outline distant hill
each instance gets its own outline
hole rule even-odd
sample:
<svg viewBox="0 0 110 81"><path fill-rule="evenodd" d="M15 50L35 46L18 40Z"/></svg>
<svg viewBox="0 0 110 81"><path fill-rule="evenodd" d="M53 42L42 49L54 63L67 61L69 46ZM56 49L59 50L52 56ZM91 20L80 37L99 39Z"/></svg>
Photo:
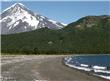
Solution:
<svg viewBox="0 0 110 81"><path fill-rule="evenodd" d="M1 52L4 53L16 53L23 54L21 53L30 54L56 54L73 53L106 53L110 53L110 16L104 15L102 16L87 16L82 18L75 22L71 23L62 29L56 30L52 30L47 28L43 28L36 30L28 32L16 34L4 35L1 36Z"/></svg>

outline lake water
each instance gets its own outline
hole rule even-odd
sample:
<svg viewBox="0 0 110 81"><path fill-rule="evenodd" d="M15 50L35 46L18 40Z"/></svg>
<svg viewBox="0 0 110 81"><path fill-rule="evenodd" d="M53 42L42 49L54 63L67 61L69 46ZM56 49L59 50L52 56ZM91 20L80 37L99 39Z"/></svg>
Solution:
<svg viewBox="0 0 110 81"><path fill-rule="evenodd" d="M83 70L93 75L98 76L103 78L108 79L110 80L110 55L84 55L86 56L82 55L84 56L75 56L67 57L64 59L64 63L68 66L79 70Z"/></svg>

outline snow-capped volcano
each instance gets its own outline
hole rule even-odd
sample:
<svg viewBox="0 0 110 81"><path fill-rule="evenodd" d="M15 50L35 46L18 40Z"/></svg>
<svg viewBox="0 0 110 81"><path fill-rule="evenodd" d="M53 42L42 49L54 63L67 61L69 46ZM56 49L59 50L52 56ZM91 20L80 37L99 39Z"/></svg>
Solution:
<svg viewBox="0 0 110 81"><path fill-rule="evenodd" d="M26 8L23 4L19 3L15 3L15 4L8 8L4 10L2 14L1 15L0 24L1 22L1 34L8 34L17 33L30 31L41 28L48 27L50 29L59 29L63 28L65 24L55 21L52 20L44 16L37 14L34 13L30 10Z"/></svg>

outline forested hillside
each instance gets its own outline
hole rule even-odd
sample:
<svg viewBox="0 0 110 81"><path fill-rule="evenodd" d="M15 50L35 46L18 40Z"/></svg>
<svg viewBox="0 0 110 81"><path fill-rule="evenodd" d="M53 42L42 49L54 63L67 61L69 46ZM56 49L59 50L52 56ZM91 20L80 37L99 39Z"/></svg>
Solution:
<svg viewBox="0 0 110 81"><path fill-rule="evenodd" d="M1 52L4 53L29 54L66 54L73 53L71 54L82 53L102 53L110 53L110 16L86 16L88 17L84 17L75 22L71 23L62 29L56 30L52 30L47 28L43 28L28 32L15 34L6 35L2 35L1 38Z"/></svg>

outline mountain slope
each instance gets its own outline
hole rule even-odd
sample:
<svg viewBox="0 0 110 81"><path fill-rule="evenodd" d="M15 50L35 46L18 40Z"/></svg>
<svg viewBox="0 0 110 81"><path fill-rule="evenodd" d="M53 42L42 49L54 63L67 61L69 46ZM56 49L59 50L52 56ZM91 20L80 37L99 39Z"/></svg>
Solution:
<svg viewBox="0 0 110 81"><path fill-rule="evenodd" d="M46 17L39 14L36 14L34 13L30 10L26 8L23 4L19 3L15 3L15 4L3 11L3 13L1 15L1 21L0 19L1 27L1 34L8 34L17 33L30 31L35 30L41 28L48 27L50 29L59 29L63 28L64 24L53 20L51 20Z"/></svg>
<svg viewBox="0 0 110 81"><path fill-rule="evenodd" d="M71 28L69 29L73 28L79 30L83 30L91 28L98 27L100 29L102 29L98 26L100 25L101 27L105 27L105 25L109 27L106 28L110 28L110 16L108 15L103 15L101 16L87 16L82 18L75 22L73 22L69 24L68 25L68 26L64 28L64 29L68 28L67 29Z"/></svg>
<svg viewBox="0 0 110 81"><path fill-rule="evenodd" d="M35 54L53 54L58 53L62 54L67 53L87 53L110 53L110 16L95 16L95 18L94 20L94 16L89 16L82 18L75 22L70 24L64 28L60 30L51 30L47 28L42 28L37 30L24 33L8 35L2 35L1 38L2 39L1 44L1 49L2 53L16 53ZM93 26L89 27L83 26L88 24L84 22L88 22L88 17L90 22L95 25ZM81 29L76 26L80 24Z"/></svg>

